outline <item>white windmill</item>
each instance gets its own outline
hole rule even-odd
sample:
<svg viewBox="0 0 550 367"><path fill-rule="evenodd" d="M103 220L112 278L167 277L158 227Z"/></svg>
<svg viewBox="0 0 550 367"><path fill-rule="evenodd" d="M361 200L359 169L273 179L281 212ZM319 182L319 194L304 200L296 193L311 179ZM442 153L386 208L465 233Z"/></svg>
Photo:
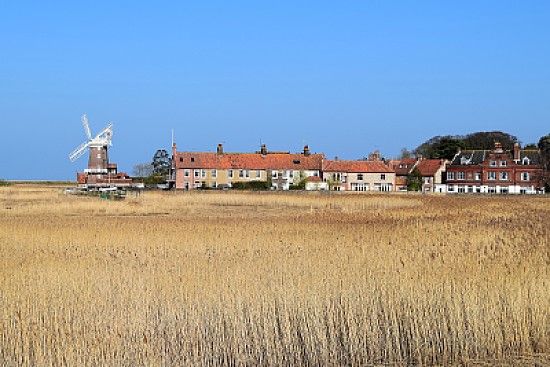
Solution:
<svg viewBox="0 0 550 367"><path fill-rule="evenodd" d="M88 169L85 170L85 173L108 173L108 157L107 152L108 146L112 146L113 125L111 122L93 138L89 126L87 116L83 115L81 119L87 136L88 140L82 144L69 155L69 159L73 162L83 155L86 151L90 152L89 156Z"/></svg>

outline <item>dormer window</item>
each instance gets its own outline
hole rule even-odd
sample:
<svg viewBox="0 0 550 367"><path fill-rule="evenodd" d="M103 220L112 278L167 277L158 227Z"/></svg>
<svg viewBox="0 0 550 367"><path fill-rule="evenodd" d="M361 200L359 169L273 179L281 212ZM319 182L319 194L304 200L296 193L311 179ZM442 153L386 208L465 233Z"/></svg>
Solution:
<svg viewBox="0 0 550 367"><path fill-rule="evenodd" d="M503 167L507 166L507 161L500 161L500 166Z"/></svg>
<svg viewBox="0 0 550 367"><path fill-rule="evenodd" d="M530 163L530 162L529 158L525 157L524 157L522 161L522 164L525 165L529 165Z"/></svg>
<svg viewBox="0 0 550 367"><path fill-rule="evenodd" d="M495 161L490 161L490 166L492 167L496 167L497 166L497 162Z"/></svg>

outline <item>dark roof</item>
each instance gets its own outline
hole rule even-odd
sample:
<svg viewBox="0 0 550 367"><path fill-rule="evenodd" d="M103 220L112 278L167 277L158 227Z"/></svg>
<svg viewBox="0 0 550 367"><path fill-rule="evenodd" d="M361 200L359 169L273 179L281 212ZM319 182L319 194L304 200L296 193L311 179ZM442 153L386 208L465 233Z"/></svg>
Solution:
<svg viewBox="0 0 550 367"><path fill-rule="evenodd" d="M415 158L406 158L402 160L393 164L394 167L389 167L395 170L396 175L405 176L409 174L411 172L417 161L417 159Z"/></svg>
<svg viewBox="0 0 550 367"><path fill-rule="evenodd" d="M489 156L494 151L486 150L469 150L467 151L461 151L455 156L451 162L451 166L464 165L478 165L484 162ZM536 150L520 150L519 153L520 160L519 164L538 165L541 163L540 153ZM506 153L510 160L513 160L513 151L508 151Z"/></svg>
<svg viewBox="0 0 550 367"><path fill-rule="evenodd" d="M485 161L487 157L492 151L486 150L470 150L468 151L461 151L455 156L451 162L451 165L478 165Z"/></svg>

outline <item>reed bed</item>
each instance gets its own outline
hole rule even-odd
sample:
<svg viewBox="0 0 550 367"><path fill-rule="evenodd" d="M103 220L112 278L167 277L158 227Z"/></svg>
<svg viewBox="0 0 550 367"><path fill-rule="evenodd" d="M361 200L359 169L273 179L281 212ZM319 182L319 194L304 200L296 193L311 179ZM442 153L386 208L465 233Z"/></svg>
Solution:
<svg viewBox="0 0 550 367"><path fill-rule="evenodd" d="M540 365L550 365L549 308L550 302L549 199L544 197L504 197L377 194L350 195L213 192L192 193L150 192L119 202L67 195L52 187L0 187L0 365L43 366L107 365L114 366L198 365L202 366L291 365Z"/></svg>

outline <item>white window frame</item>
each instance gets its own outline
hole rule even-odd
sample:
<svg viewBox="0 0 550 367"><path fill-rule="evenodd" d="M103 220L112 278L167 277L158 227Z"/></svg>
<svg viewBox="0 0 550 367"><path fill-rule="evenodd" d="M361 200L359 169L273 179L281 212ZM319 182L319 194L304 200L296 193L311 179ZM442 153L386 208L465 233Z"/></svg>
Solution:
<svg viewBox="0 0 550 367"><path fill-rule="evenodd" d="M530 179L530 173L528 172L521 172L520 177L521 177L521 181L529 181Z"/></svg>
<svg viewBox="0 0 550 367"><path fill-rule="evenodd" d="M186 178L190 177L190 170L188 169L184 169L184 177L188 177Z"/></svg>
<svg viewBox="0 0 550 367"><path fill-rule="evenodd" d="M507 171L503 171L499 172L499 180L502 181L507 181L509 180L509 176Z"/></svg>
<svg viewBox="0 0 550 367"><path fill-rule="evenodd" d="M465 180L465 173L464 171L461 171L457 172L457 180Z"/></svg>
<svg viewBox="0 0 550 367"><path fill-rule="evenodd" d="M211 173L212 177L213 178L217 178L217 169L212 169Z"/></svg>
<svg viewBox="0 0 550 367"><path fill-rule="evenodd" d="M454 171L449 171L451 172L447 172L447 180L454 180Z"/></svg>
<svg viewBox="0 0 550 367"><path fill-rule="evenodd" d="M228 170L228 178L234 178L234 171L235 170L232 169Z"/></svg>
<svg viewBox="0 0 550 367"><path fill-rule="evenodd" d="M495 171L488 171L487 174L487 180L494 181L497 179L497 175Z"/></svg>
<svg viewBox="0 0 550 367"><path fill-rule="evenodd" d="M502 167L506 167L507 165L507 161L503 160L505 161L500 161L500 166Z"/></svg>

